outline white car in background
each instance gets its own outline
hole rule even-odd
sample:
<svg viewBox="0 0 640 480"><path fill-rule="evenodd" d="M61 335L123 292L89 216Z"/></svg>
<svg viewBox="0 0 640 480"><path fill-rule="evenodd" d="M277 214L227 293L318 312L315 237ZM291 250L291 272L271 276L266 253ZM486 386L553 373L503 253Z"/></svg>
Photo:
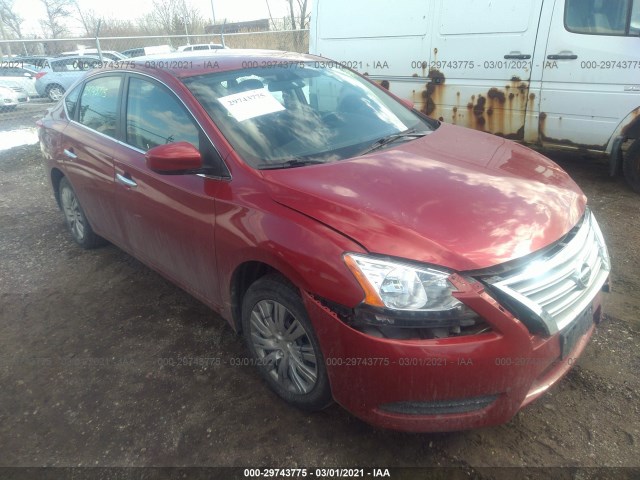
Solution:
<svg viewBox="0 0 640 480"><path fill-rule="evenodd" d="M9 81L4 82L0 82L0 111L6 111L15 110L20 103L25 103L29 102L29 97L24 89L18 85L13 84Z"/></svg>
<svg viewBox="0 0 640 480"><path fill-rule="evenodd" d="M32 68L25 66L9 66L0 66L0 84L5 85L6 80L21 87L22 87L30 97L38 96L35 86L37 70L37 67L33 66Z"/></svg>
<svg viewBox="0 0 640 480"><path fill-rule="evenodd" d="M157 45L155 46L150 46L134 48L122 51L121 54L127 58L159 54L173 53L175 49L169 45Z"/></svg>
<svg viewBox="0 0 640 480"><path fill-rule="evenodd" d="M182 51L186 52L195 51L214 50L230 48L221 44L216 44L210 43L212 44L198 44L186 45L178 47L178 51Z"/></svg>

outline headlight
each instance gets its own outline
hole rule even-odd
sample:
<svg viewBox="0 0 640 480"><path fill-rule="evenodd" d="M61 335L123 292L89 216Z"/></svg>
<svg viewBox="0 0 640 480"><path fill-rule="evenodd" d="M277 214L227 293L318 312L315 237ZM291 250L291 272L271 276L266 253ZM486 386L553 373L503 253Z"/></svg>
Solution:
<svg viewBox="0 0 640 480"><path fill-rule="evenodd" d="M439 311L455 309L462 304L450 294L455 291L455 287L448 281L449 273L427 268L417 268L412 266L361 255L346 254L345 261L358 280L366 294L365 303L373 306L384 307L395 310L422 311Z"/></svg>

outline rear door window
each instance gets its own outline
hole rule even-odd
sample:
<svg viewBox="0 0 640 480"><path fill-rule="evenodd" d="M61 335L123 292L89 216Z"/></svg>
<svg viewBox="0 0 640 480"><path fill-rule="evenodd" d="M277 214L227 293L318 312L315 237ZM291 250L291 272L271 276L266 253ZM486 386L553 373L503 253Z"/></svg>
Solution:
<svg viewBox="0 0 640 480"><path fill-rule="evenodd" d="M118 76L104 76L93 79L86 82L79 101L78 109L78 122L94 130L111 137L116 137L117 127L117 115L122 77Z"/></svg>

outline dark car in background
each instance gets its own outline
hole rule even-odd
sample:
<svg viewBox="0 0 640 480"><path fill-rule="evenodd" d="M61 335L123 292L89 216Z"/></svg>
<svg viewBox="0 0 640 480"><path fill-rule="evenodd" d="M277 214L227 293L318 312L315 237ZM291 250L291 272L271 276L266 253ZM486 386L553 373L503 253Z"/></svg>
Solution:
<svg viewBox="0 0 640 480"><path fill-rule="evenodd" d="M508 140L436 121L418 112L363 76L325 58L284 52L219 50L201 56L177 54L90 72L38 123L39 138L53 192L76 243L88 249L111 241L219 312L245 339L252 363L274 392L291 404L306 410L319 410L334 400L354 414L376 426L411 431L461 430L506 422L559 380L581 354L601 317L601 291L607 288L611 263L601 231L583 193L564 171L544 156Z"/></svg>

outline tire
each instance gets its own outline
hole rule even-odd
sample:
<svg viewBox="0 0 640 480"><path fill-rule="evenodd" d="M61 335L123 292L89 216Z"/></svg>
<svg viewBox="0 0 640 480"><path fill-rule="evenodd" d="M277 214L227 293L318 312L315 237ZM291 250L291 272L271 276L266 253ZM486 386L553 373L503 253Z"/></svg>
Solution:
<svg viewBox="0 0 640 480"><path fill-rule="evenodd" d="M281 275L271 274L259 279L250 287L244 297L242 307L242 326L246 344L260 374L274 392L287 402L298 408L308 411L317 411L326 407L333 401L323 355L299 293Z"/></svg>
<svg viewBox="0 0 640 480"><path fill-rule="evenodd" d="M103 245L107 242L95 233L92 229L88 221L73 189L66 178L62 178L59 185L59 192L60 206L65 218L65 221L70 231L75 242L85 249L92 249Z"/></svg>
<svg viewBox="0 0 640 480"><path fill-rule="evenodd" d="M65 91L65 89L61 86L57 84L53 84L53 85L48 86L46 90L46 93L50 100L56 102L64 95Z"/></svg>
<svg viewBox="0 0 640 480"><path fill-rule="evenodd" d="M634 190L638 193L640 193L640 139L636 139L626 153L623 164L624 175L627 181Z"/></svg>

